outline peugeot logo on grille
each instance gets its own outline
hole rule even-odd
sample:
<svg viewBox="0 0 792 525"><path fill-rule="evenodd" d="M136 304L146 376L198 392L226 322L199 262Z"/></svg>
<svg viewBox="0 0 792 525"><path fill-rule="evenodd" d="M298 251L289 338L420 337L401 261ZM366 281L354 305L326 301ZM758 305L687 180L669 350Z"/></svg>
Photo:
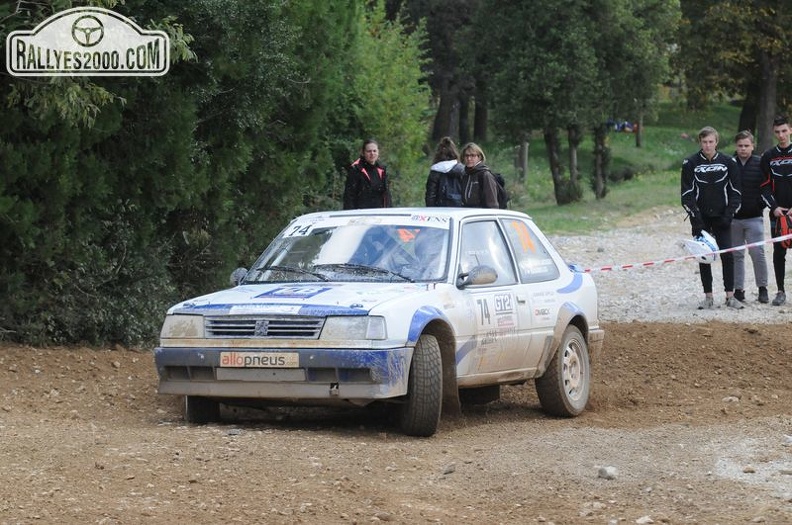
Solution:
<svg viewBox="0 0 792 525"><path fill-rule="evenodd" d="M257 320L255 325L254 336L267 336L268 330L269 321L265 319L261 320Z"/></svg>

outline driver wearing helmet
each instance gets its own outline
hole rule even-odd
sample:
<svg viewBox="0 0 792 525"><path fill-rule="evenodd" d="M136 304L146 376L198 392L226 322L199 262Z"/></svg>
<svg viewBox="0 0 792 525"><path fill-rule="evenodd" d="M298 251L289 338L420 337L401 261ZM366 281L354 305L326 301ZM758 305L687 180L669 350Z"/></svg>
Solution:
<svg viewBox="0 0 792 525"><path fill-rule="evenodd" d="M714 128L707 126L700 130L698 138L701 149L697 153L687 158L683 162L681 173L681 203L690 218L693 237L700 237L703 231L710 232L721 249L732 248L731 221L741 204L741 187L737 165L733 158L717 151L719 136ZM721 253L724 292L726 296L725 307L742 309L744 305L733 296L734 288L734 258L731 252ZM700 263L699 270L705 298L699 305L699 309L714 309L712 268L710 264Z"/></svg>

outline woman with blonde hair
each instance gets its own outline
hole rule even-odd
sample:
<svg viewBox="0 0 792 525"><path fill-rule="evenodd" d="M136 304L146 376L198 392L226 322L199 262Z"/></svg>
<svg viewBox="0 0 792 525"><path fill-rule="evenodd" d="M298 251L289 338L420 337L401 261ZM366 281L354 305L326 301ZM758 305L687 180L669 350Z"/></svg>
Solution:
<svg viewBox="0 0 792 525"><path fill-rule="evenodd" d="M463 147L462 156L465 167L465 173L462 178L462 196L463 206L467 207L490 208L499 208L498 195L498 184L493 174L485 163L486 159L484 152L477 144L470 142Z"/></svg>

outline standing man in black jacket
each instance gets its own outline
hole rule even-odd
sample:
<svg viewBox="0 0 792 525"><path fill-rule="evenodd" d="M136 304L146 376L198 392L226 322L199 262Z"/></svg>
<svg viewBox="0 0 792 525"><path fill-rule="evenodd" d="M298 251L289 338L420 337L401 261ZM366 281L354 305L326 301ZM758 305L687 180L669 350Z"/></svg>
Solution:
<svg viewBox="0 0 792 525"><path fill-rule="evenodd" d="M777 146L765 151L760 161L765 180L762 185L762 196L766 204L770 209L770 221L771 231L775 231L776 222L782 215L791 215L792 203L792 145L789 140L792 130L785 115L774 118L773 131L778 142ZM782 246L780 242L774 242L773 247L773 266L778 293L772 302L773 306L782 306L786 301L786 297L784 285L786 248Z"/></svg>
<svg viewBox="0 0 792 525"><path fill-rule="evenodd" d="M681 203L690 218L693 236L698 237L702 231L711 232L721 250L733 247L731 236L731 222L741 203L740 182L736 164L734 159L717 151L719 136L714 128L708 126L701 129L698 135L700 151L684 160L681 172ZM722 263L724 288L726 296L726 307L742 309L744 305L733 296L734 284L734 261L732 252L720 253ZM712 268L710 264L700 263L699 270L705 298L699 305L699 309L714 309Z"/></svg>
<svg viewBox="0 0 792 525"><path fill-rule="evenodd" d="M762 199L760 187L764 180L759 156L754 154L755 142L754 137L750 131L745 130L738 133L735 138L736 154L734 158L740 175L742 199L740 208L735 215L731 228L733 247L745 244L764 243L765 237L763 211L766 205ZM752 262L755 282L758 287L758 302L769 303L767 287L768 279L767 263L763 244L758 244L748 249ZM734 297L742 302L746 302L744 285L745 275L745 250L734 251Z"/></svg>

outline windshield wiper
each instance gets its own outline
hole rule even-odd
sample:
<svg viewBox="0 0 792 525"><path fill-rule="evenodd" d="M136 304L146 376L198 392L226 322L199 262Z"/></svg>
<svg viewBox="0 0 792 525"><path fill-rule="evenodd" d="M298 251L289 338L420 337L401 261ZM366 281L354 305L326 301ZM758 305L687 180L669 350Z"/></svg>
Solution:
<svg viewBox="0 0 792 525"><path fill-rule="evenodd" d="M400 278L409 282L415 282L412 278L406 276L385 268L349 263L327 263L314 265L314 269L322 268L346 270L359 271L383 274Z"/></svg>
<svg viewBox="0 0 792 525"><path fill-rule="evenodd" d="M271 271L288 272L301 274L308 275L312 276L322 281L328 281L328 278L324 275L301 268L300 267L283 265L273 265L269 266L263 266L256 269L259 272Z"/></svg>

